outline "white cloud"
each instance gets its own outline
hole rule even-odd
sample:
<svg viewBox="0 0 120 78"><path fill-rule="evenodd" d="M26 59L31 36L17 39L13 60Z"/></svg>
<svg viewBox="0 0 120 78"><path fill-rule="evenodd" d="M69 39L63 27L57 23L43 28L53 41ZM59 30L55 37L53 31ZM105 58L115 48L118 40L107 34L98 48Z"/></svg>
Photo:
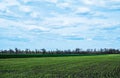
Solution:
<svg viewBox="0 0 120 78"><path fill-rule="evenodd" d="M48 31L49 29L42 26L41 26L34 24L35 25L30 24L30 21L28 21L28 24L25 22L20 21L18 22L13 21L4 19L0 19L0 23L1 23L0 27L9 28L12 26L16 28L19 28L27 31L30 30L34 29L38 29L42 31ZM6 22L7 22L7 23L6 24Z"/></svg>
<svg viewBox="0 0 120 78"><path fill-rule="evenodd" d="M21 4L16 0L3 0L5 1L1 1L0 4L0 10L4 11L10 7L11 6L19 6Z"/></svg>
<svg viewBox="0 0 120 78"><path fill-rule="evenodd" d="M38 17L40 13L38 12L32 12L30 15L31 17L36 18Z"/></svg>
<svg viewBox="0 0 120 78"><path fill-rule="evenodd" d="M4 0L7 5L9 6L20 5L20 3L16 0Z"/></svg>
<svg viewBox="0 0 120 78"><path fill-rule="evenodd" d="M59 1L57 0L46 0L47 2L56 3Z"/></svg>
<svg viewBox="0 0 120 78"><path fill-rule="evenodd" d="M20 6L19 9L24 12L31 12L31 8L28 6Z"/></svg>
<svg viewBox="0 0 120 78"><path fill-rule="evenodd" d="M111 9L109 10L114 9L118 8L116 9L120 8L120 0L82 0L82 1L85 5L91 7L89 6L96 7L101 7L105 9L109 9L107 10Z"/></svg>
<svg viewBox="0 0 120 78"><path fill-rule="evenodd" d="M24 3L31 2L33 0L22 0Z"/></svg>
<svg viewBox="0 0 120 78"><path fill-rule="evenodd" d="M93 3L93 1L89 0L82 0L82 2L86 3L84 4L92 5Z"/></svg>
<svg viewBox="0 0 120 78"><path fill-rule="evenodd" d="M5 4L1 2L0 5L0 10L3 11L6 9L6 5Z"/></svg>
<svg viewBox="0 0 120 78"><path fill-rule="evenodd" d="M71 4L66 2L62 2L64 3L60 3L56 5L61 8L65 8L70 7Z"/></svg>
<svg viewBox="0 0 120 78"><path fill-rule="evenodd" d="M48 31L49 29L41 26L31 25L26 25L25 28L29 30L38 29L42 31Z"/></svg>
<svg viewBox="0 0 120 78"><path fill-rule="evenodd" d="M98 6L105 6L105 0L82 0L83 3L87 5L92 5L95 6L93 5Z"/></svg>
<svg viewBox="0 0 120 78"><path fill-rule="evenodd" d="M86 7L78 7L76 11L76 13L87 13L91 11L90 8Z"/></svg>
<svg viewBox="0 0 120 78"><path fill-rule="evenodd" d="M53 26L51 27L56 26L67 26L71 24L72 22L69 21L72 19L66 20L69 18L61 18L63 17L59 18L57 17L53 18L49 19L50 18L44 19L46 20L42 23L47 26Z"/></svg>

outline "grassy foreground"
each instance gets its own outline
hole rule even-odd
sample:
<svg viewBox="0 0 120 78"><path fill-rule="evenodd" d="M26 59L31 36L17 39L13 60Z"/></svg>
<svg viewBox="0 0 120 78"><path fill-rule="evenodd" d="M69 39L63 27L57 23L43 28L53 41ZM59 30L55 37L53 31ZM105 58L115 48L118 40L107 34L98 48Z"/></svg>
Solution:
<svg viewBox="0 0 120 78"><path fill-rule="evenodd" d="M78 56L60 57L51 57L33 58L14 58L0 59L0 78L120 78L120 54L107 54L107 55L89 56Z"/></svg>

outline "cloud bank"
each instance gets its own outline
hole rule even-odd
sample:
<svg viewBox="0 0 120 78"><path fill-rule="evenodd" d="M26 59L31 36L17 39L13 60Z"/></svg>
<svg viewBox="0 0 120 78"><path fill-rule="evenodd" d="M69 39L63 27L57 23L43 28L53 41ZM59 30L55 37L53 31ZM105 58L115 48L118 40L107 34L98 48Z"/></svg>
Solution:
<svg viewBox="0 0 120 78"><path fill-rule="evenodd" d="M69 0L0 0L0 47L3 48L16 48L14 47L23 48L33 48L31 49L40 48L55 49L57 48L64 49L80 47L81 48L101 48L105 47L112 48L119 48L120 44L120 34L119 36L120 30L120 4L120 0Z"/></svg>

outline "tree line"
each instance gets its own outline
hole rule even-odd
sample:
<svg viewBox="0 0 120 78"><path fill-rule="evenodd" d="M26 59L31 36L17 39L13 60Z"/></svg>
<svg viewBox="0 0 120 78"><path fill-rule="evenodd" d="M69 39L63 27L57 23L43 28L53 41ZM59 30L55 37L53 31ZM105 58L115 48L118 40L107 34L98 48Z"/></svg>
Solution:
<svg viewBox="0 0 120 78"><path fill-rule="evenodd" d="M33 50L27 49L23 50L16 48L14 49L4 50L0 50L0 54L120 54L120 50L118 49L110 49L112 48L108 49L107 48L101 49L89 49L83 50L79 48L77 48L73 50L67 49L69 50L58 50L60 49L52 50L41 49L39 50L37 49Z"/></svg>

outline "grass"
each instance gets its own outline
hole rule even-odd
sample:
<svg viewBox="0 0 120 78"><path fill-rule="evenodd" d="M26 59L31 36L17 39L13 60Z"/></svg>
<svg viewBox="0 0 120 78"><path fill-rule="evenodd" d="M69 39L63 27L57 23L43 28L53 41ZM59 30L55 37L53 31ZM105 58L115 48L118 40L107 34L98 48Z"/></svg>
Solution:
<svg viewBox="0 0 120 78"><path fill-rule="evenodd" d="M34 58L35 57L29 58L12 58L0 59L0 78L120 78L120 54L106 54L108 55L84 56L78 56L60 57L50 57Z"/></svg>

